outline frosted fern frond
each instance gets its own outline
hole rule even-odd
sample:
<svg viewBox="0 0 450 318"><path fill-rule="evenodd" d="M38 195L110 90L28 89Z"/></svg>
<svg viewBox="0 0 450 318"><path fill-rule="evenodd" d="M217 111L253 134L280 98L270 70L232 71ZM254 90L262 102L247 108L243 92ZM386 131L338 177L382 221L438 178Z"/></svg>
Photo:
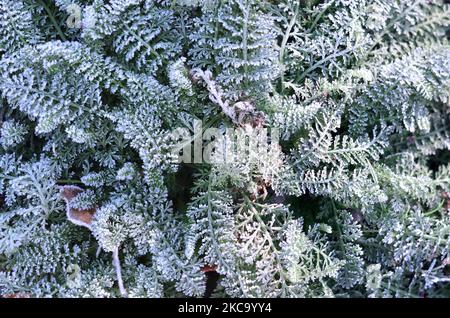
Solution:
<svg viewBox="0 0 450 318"><path fill-rule="evenodd" d="M322 241L317 237L308 237L302 230L302 223L298 221L293 221L287 224L285 238L280 244L281 250L281 256L285 267L286 267L289 280L294 284L308 284L317 280L320 281L328 277L336 277L343 262L337 261L327 253L327 244Z"/></svg>
<svg viewBox="0 0 450 318"><path fill-rule="evenodd" d="M431 202L436 199L439 191L447 191L449 185L448 170L441 166L440 173L433 176L431 171L426 167L416 162L411 154L405 154L396 166L389 168L383 165L377 168L380 182L384 183L385 188L388 185L390 191L394 192L397 198L412 198L426 202Z"/></svg>
<svg viewBox="0 0 450 318"><path fill-rule="evenodd" d="M27 134L27 127L19 122L13 120L7 121L2 124L0 131L0 144L5 148L13 147L20 144L24 141Z"/></svg>
<svg viewBox="0 0 450 318"><path fill-rule="evenodd" d="M186 253L190 257L194 252L195 247L199 241L200 245L196 253L203 256L205 264L211 264L217 266L217 271L223 275L234 275L236 247L236 239L234 233L235 222L232 215L232 201L230 196L225 193L217 191L209 191L205 193L201 193L192 201L186 214L190 219L191 224L187 234L188 246Z"/></svg>
<svg viewBox="0 0 450 318"><path fill-rule="evenodd" d="M384 297L449 297L448 264L450 193L449 138L450 90L449 7L446 0L108 0L0 0L0 297Z"/></svg>
<svg viewBox="0 0 450 318"><path fill-rule="evenodd" d="M311 123L320 110L321 112L323 105L317 101L308 105L304 105L296 102L294 98L284 99L279 97L273 99L272 103L276 111L271 117L273 127L276 127L281 130L282 138L286 140L299 133L303 129L308 129Z"/></svg>
<svg viewBox="0 0 450 318"><path fill-rule="evenodd" d="M116 294L113 292L114 280L115 275L112 267L109 262L107 263L102 260L94 262L90 268L80 268L75 264L70 264L67 268L67 282L58 292L58 296L66 298L107 298L116 297Z"/></svg>
<svg viewBox="0 0 450 318"><path fill-rule="evenodd" d="M383 120L385 118L397 125L405 127L410 132L420 131L428 132L430 128L430 122L428 117L430 112L430 105L434 102L448 103L449 97L448 86L450 65L446 46L437 46L430 49L417 48L408 55L382 67L378 75L378 79L366 88L361 95L357 97L355 105L357 110L356 116L362 112L366 112ZM377 106L371 109L366 108L369 102ZM358 123L359 119L352 116L351 121ZM389 91L390 96L385 95Z"/></svg>
<svg viewBox="0 0 450 318"><path fill-rule="evenodd" d="M237 97L241 95L262 93L266 89L270 87L270 82L278 75L277 55L273 48L275 37L273 30L273 18L266 14L261 14L258 2L251 0L234 0L218 4L217 12L206 12L203 18L198 21L199 28L190 37L191 41L198 42L191 51L192 60L197 62L191 63L196 67L217 66L221 69L217 78L220 83L227 87L227 95Z"/></svg>
<svg viewBox="0 0 450 318"><path fill-rule="evenodd" d="M41 41L39 33L36 29L31 12L27 10L26 1L20 1L2 0L0 3L0 54L11 53L20 48L28 44L35 44Z"/></svg>
<svg viewBox="0 0 450 318"><path fill-rule="evenodd" d="M30 236L40 231L40 228L44 226L50 217L60 211L62 206L58 194L58 190L55 183L60 171L47 159L41 159L43 160L33 163L20 164L17 168L13 177L1 174L3 186L7 188L6 195L6 201L11 206L8 210L0 215L0 251L4 253L12 251L29 240Z"/></svg>
<svg viewBox="0 0 450 318"><path fill-rule="evenodd" d="M148 182L156 182L159 175L159 169L168 170L174 169L173 164L175 160L172 152L175 142L170 134L161 129L162 124L159 118L155 114L155 109L149 105L145 105L136 109L131 108L120 111L111 116L117 127L117 131L123 133L125 138L130 141L132 147L138 150L140 156L144 164L144 170L146 174Z"/></svg>
<svg viewBox="0 0 450 318"><path fill-rule="evenodd" d="M317 166L321 163L330 163L335 166L345 166L358 164L361 165L368 164L368 160L378 160L384 149L388 144L387 139L388 129L384 128L378 133L374 130L374 137L370 139L366 136L362 136L357 140L353 140L346 135L333 137L332 133L336 132L336 129L340 127L340 123L339 112L329 115L325 114L323 120L316 120L315 129L312 129L306 143L301 143L298 152L293 154L296 159L295 163L301 167Z"/></svg>
<svg viewBox="0 0 450 318"><path fill-rule="evenodd" d="M134 286L130 289L129 293L129 297L134 298L159 298L163 297L163 286L153 268L149 268L141 264L136 267L136 273L133 273L135 276Z"/></svg>
<svg viewBox="0 0 450 318"><path fill-rule="evenodd" d="M365 268L364 269L365 262L363 258L364 252L362 246L358 243L363 237L361 221L363 216L360 211L355 210L351 213L345 210L338 210L334 202L328 203L321 207L322 211L321 218L324 218L333 220L331 224L334 228L332 245L335 252L335 256L344 262L337 275L336 279L337 285L344 289L350 289L356 285L362 284L364 280Z"/></svg>
<svg viewBox="0 0 450 318"><path fill-rule="evenodd" d="M264 180L267 184L278 185L278 177L282 168L283 162L285 157L280 148L277 138L272 138L271 132L263 129L250 129L239 129L218 138L212 146L210 161L213 165L214 179L231 182L235 186L241 188L245 188L258 179Z"/></svg>
<svg viewBox="0 0 450 318"><path fill-rule="evenodd" d="M38 125L36 129L38 133L46 133L50 132L63 123L69 125L76 121L88 120L88 114L98 111L102 106L100 86L102 82L109 87L108 79L97 73L101 70L92 65L100 61L88 61L89 51L80 52L84 47L74 43L68 45L57 41L54 45L50 43L44 44L36 48L26 47L16 55L3 58L2 78L0 85L2 94L8 101L11 106L25 113L33 119L38 119ZM55 73L54 70L60 67L65 68L67 72L78 74L77 76L68 76L62 73ZM14 64L15 59L20 59L20 64ZM35 68L30 68L30 65L35 65ZM59 57L63 59L54 60Z"/></svg>
<svg viewBox="0 0 450 318"><path fill-rule="evenodd" d="M93 6L95 9L95 24L91 27L84 30L84 36L88 39L97 41L102 40L110 42L114 50L123 58L124 62L129 62L134 64L139 69L145 69L147 72L154 73L165 63L170 59L175 57L181 51L181 47L177 40L180 35L174 27L174 14L170 9L158 6L154 1L122 1L111 1L113 2L96 1Z"/></svg>
<svg viewBox="0 0 450 318"><path fill-rule="evenodd" d="M237 265L235 277L227 277L222 284L234 295L241 295L247 297L273 297L277 296L288 297L294 295L306 295L326 293L330 290L326 285L326 277L334 277L341 263L334 260L328 253L326 245L320 238L317 231L312 229L309 236L302 232L302 223L297 220L290 220L288 211L280 205L266 205L252 204L247 201L239 208L237 218L241 230L238 256L240 260ZM279 227L280 222L286 222L285 226ZM315 284L319 283L320 288Z"/></svg>

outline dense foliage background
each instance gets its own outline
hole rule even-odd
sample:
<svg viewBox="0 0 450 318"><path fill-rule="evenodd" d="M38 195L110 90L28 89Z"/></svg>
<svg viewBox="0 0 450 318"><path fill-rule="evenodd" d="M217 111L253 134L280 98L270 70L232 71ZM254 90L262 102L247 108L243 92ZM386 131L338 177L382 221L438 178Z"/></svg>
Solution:
<svg viewBox="0 0 450 318"><path fill-rule="evenodd" d="M445 33L449 31L450 7L440 0L99 0L0 0L0 294L6 297L333 297L450 297L450 129L450 47ZM270 138L271 152L260 148L237 154L230 162L217 161L227 138L209 140L216 150L210 162L177 163L174 159L175 127L197 132L196 120L202 120L202 128L235 128L238 135L254 140L261 128L278 129L281 139Z"/></svg>

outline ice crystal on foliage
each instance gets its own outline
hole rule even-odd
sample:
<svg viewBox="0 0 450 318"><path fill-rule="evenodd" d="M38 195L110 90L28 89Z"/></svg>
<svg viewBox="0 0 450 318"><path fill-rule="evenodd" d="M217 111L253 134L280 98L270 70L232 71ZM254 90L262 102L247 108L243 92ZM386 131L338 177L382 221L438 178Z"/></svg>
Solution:
<svg viewBox="0 0 450 318"><path fill-rule="evenodd" d="M450 20L450 7L442 0L325 0L315 1L279 0L274 1L238 0L58 0L52 1L0 0L0 297L203 297L207 292L207 275L214 271L218 276L214 297L449 297L450 175L449 157L450 47L446 34ZM177 128L187 131L186 146L194 146L194 164L178 163L175 150Z"/></svg>

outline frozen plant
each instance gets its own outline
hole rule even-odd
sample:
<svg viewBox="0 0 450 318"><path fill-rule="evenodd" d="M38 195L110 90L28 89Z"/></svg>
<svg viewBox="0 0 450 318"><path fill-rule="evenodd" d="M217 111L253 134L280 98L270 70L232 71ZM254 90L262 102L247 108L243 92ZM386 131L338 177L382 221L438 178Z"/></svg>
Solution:
<svg viewBox="0 0 450 318"><path fill-rule="evenodd" d="M7 0L0 0L0 297L203 297L211 294L215 297L450 297L450 45L448 39L450 7L442 0ZM202 154L209 153L208 160L177 160L177 128L188 132L183 151L192 145ZM211 271L217 279L208 281ZM219 133L212 137L210 127Z"/></svg>

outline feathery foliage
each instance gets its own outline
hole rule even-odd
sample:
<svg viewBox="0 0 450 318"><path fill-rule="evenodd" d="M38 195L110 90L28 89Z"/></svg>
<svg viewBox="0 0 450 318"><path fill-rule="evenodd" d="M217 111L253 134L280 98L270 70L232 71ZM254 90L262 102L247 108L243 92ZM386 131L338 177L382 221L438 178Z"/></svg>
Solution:
<svg viewBox="0 0 450 318"><path fill-rule="evenodd" d="M202 297L209 294L206 272L215 272L214 297L449 297L450 235L450 47L448 39L450 8L443 0L263 0L0 0L0 296L26 297Z"/></svg>

